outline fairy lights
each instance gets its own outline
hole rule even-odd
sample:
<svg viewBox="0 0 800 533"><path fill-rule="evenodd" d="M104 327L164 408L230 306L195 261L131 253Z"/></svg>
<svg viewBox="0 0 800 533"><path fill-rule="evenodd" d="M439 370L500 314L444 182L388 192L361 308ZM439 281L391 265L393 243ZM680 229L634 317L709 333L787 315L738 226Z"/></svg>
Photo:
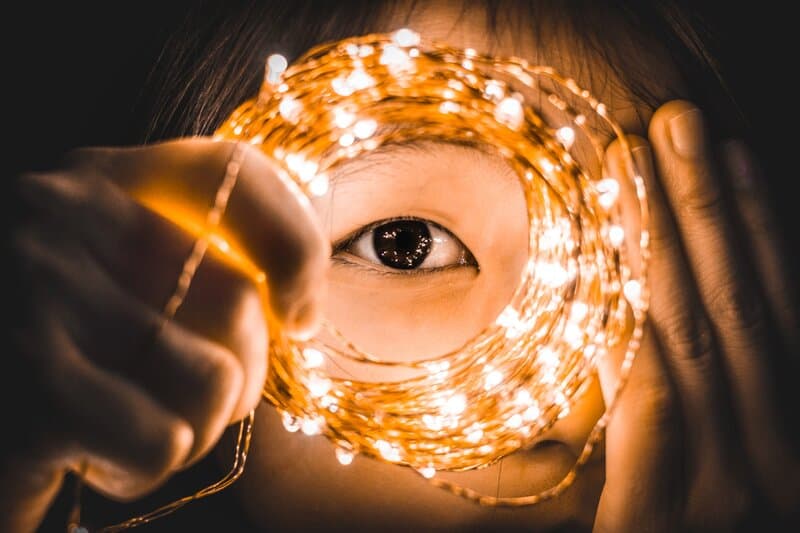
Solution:
<svg viewBox="0 0 800 533"><path fill-rule="evenodd" d="M554 496L567 488L601 436L611 409L599 420L573 470L559 484L537 495L512 498L487 497L435 477L437 470L457 471L484 467L530 443L570 411L593 377L598 357L617 345L625 352L622 384L639 341L647 305L646 262L648 254L646 232L629 236L622 226L620 200L622 176L592 176L571 151L579 135L594 139L587 122L600 123L622 140L628 176L637 176L628 146L606 108L574 82L545 66L531 66L519 58L499 59L426 41L410 29L402 29L390 35L370 35L319 46L288 67L277 55L268 59L266 79L258 98L243 104L217 132L217 138L250 142L276 161L307 196L322 196L329 190L329 174L339 163L387 144L420 141L468 142L495 148L517 174L525 195L529 224L529 256L515 294L494 322L456 351L410 362L389 362L361 350L326 320L323 336L302 342L289 339L279 330L271 332L270 365L264 396L280 411L286 431L325 436L334 443L337 462L347 466L360 454L412 468L433 484L485 505L529 505ZM325 362L347 359L361 364L412 369L412 377L396 381L373 383L328 375ZM534 90L544 93L565 119L551 128L525 96ZM647 224L646 196L641 180L632 180L643 229ZM639 251L636 270L629 267L631 248ZM574 102L546 91L555 85ZM630 238L639 238L638 246L627 246Z"/></svg>

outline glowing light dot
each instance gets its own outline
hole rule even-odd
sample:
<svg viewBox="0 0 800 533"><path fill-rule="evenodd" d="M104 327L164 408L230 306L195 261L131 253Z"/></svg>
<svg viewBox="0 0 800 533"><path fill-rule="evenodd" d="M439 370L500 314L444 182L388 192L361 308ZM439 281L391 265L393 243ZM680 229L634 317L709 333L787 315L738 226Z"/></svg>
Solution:
<svg viewBox="0 0 800 533"><path fill-rule="evenodd" d="M439 111L443 114L454 113L458 113L460 110L460 105L457 103L449 100L441 103L439 107Z"/></svg>
<svg viewBox="0 0 800 533"><path fill-rule="evenodd" d="M303 160L298 166L297 172L300 180L307 183L313 179L316 175L317 169L318 171L318 166L316 162L307 160Z"/></svg>
<svg viewBox="0 0 800 533"><path fill-rule="evenodd" d="M584 125L586 121L586 117L584 115L580 114L575 116L574 120L575 124L580 126Z"/></svg>
<svg viewBox="0 0 800 533"><path fill-rule="evenodd" d="M364 44L359 47L358 55L362 58L370 56L374 53L374 48L370 45Z"/></svg>
<svg viewBox="0 0 800 533"><path fill-rule="evenodd" d="M443 408L442 407L442 412L447 415L459 415L466 409L467 403L466 397L462 394L457 394L450 397L446 402Z"/></svg>
<svg viewBox="0 0 800 533"><path fill-rule="evenodd" d="M352 145L355 141L355 138L353 134L349 133L345 133L339 137L339 144L343 147L348 147Z"/></svg>
<svg viewBox="0 0 800 533"><path fill-rule="evenodd" d="M573 129L568 126L564 126L556 131L556 137L562 144L566 149L570 149L575 139L575 133Z"/></svg>
<svg viewBox="0 0 800 533"><path fill-rule="evenodd" d="M573 323L569 323L565 326L564 333L564 340L574 349L579 348L583 343L583 332L580 327Z"/></svg>
<svg viewBox="0 0 800 533"><path fill-rule="evenodd" d="M522 416L524 420L529 422L533 421L538 420L541 415L540 408L536 405L532 405L524 411Z"/></svg>
<svg viewBox="0 0 800 533"><path fill-rule="evenodd" d="M393 36L393 40L397 45L405 47L415 46L419 44L420 40L420 35L416 32L407 28L403 28L396 31Z"/></svg>
<svg viewBox="0 0 800 533"><path fill-rule="evenodd" d="M466 59L462 61L462 67L467 70L472 70L474 67L473 61L469 59Z"/></svg>
<svg viewBox="0 0 800 533"><path fill-rule="evenodd" d="M359 46L353 43L348 43L345 48L346 53L352 57L354 57L358 56L359 50Z"/></svg>
<svg viewBox="0 0 800 533"><path fill-rule="evenodd" d="M406 52L396 46L390 45L384 46L384 48L379 61L380 63L389 67L399 67L408 63L411 60Z"/></svg>
<svg viewBox="0 0 800 533"><path fill-rule="evenodd" d="M342 96L347 96L351 95L354 91L353 87L348 84L345 78L340 76L331 81L331 86L336 93Z"/></svg>
<svg viewBox="0 0 800 533"><path fill-rule="evenodd" d="M615 204L619 194L620 188L618 181L612 178L606 178L599 181L596 185L596 189L599 194L598 197L598 203L603 207L607 209L611 208Z"/></svg>
<svg viewBox="0 0 800 533"><path fill-rule="evenodd" d="M485 379L485 383L484 387L488 390L495 387L501 383L503 379L503 375L501 371L493 370L487 375Z"/></svg>
<svg viewBox="0 0 800 533"><path fill-rule="evenodd" d="M301 426L301 430L305 435L309 436L318 435L321 431L321 425L319 419L304 419Z"/></svg>
<svg viewBox="0 0 800 533"><path fill-rule="evenodd" d="M496 320L496 324L503 327L511 327L518 326L519 322L519 314L517 310L510 306L506 306Z"/></svg>
<svg viewBox="0 0 800 533"><path fill-rule="evenodd" d="M375 82L374 78L361 69L357 69L352 71L346 80L347 85L353 89L354 91L361 90L374 86Z"/></svg>
<svg viewBox="0 0 800 533"><path fill-rule="evenodd" d="M581 321L587 316L588 312L588 306L585 302L579 301L574 301L571 306L570 313L570 320L577 322Z"/></svg>
<svg viewBox="0 0 800 533"><path fill-rule="evenodd" d="M236 125L238 126L234 127L233 132L235 135L239 135L242 133L243 129L241 125Z"/></svg>
<svg viewBox="0 0 800 533"><path fill-rule="evenodd" d="M288 66L288 62L286 58L282 55L278 54L271 54L267 60L267 64L271 72L278 74L283 73Z"/></svg>
<svg viewBox="0 0 800 533"><path fill-rule="evenodd" d="M524 389L518 390L514 400L516 404L521 405L530 405L533 400L531 396L529 391Z"/></svg>
<svg viewBox="0 0 800 533"><path fill-rule="evenodd" d="M500 101L496 106L494 115L496 120L508 126L513 129L518 129L522 124L524 116L522 105L518 99L511 97L507 97Z"/></svg>
<svg viewBox="0 0 800 533"><path fill-rule="evenodd" d="M609 241L613 246L618 247L623 243L625 234L624 230L621 226L617 225L613 225L609 228L608 235Z"/></svg>
<svg viewBox="0 0 800 533"><path fill-rule="evenodd" d="M555 168L555 166L552 161L544 157L539 160L539 164L542 170L545 174L549 174L553 172Z"/></svg>
<svg viewBox="0 0 800 533"><path fill-rule="evenodd" d="M444 371L447 371L450 367L450 362L445 360L443 361L434 361L427 364L426 366L431 373L434 374Z"/></svg>
<svg viewBox="0 0 800 533"><path fill-rule="evenodd" d="M334 122L337 127L342 128L347 128L354 122L356 117L354 113L352 113L340 108L336 108L334 111Z"/></svg>
<svg viewBox="0 0 800 533"><path fill-rule="evenodd" d="M475 58L477 55L477 51L473 48L466 48L465 50L464 48L464 53L467 58Z"/></svg>
<svg viewBox="0 0 800 533"><path fill-rule="evenodd" d="M444 422L441 417L433 416L428 414L424 414L422 418L423 422L427 428L433 431L438 431L443 428Z"/></svg>
<svg viewBox="0 0 800 533"><path fill-rule="evenodd" d="M372 119L362 119L355 123L353 129L353 133L360 139L366 139L372 136L376 131L378 126L376 121Z"/></svg>
<svg viewBox="0 0 800 533"><path fill-rule="evenodd" d="M384 440L377 440L375 445L382 457L388 461L392 462L396 462L400 460L400 451L395 447L390 444Z"/></svg>
<svg viewBox="0 0 800 533"><path fill-rule="evenodd" d="M554 367L558 365L559 360L558 356L551 348L547 347L542 347L539 351L537 357L538 361L544 366L549 367Z"/></svg>
<svg viewBox="0 0 800 533"><path fill-rule="evenodd" d="M323 365L325 359L324 355L321 351L311 347L303 348L304 366L310 369L317 368Z"/></svg>
<svg viewBox="0 0 800 533"><path fill-rule="evenodd" d="M505 425L510 428L514 429L521 428L523 421L522 416L519 414L514 414L506 420Z"/></svg>
<svg viewBox="0 0 800 533"><path fill-rule="evenodd" d="M336 403L337 402L336 398L333 397L329 395L326 395L321 398L320 403L321 406L326 408Z"/></svg>
<svg viewBox="0 0 800 533"><path fill-rule="evenodd" d="M475 427L467 432L466 436L466 440L471 443L476 444L483 438L483 430L478 427Z"/></svg>
<svg viewBox="0 0 800 533"><path fill-rule="evenodd" d="M335 451L335 455L337 459L340 464L345 466L350 465L353 461L354 457L354 453L350 451L343 448L339 448L337 447Z"/></svg>
<svg viewBox="0 0 800 533"><path fill-rule="evenodd" d="M429 465L418 470L421 475L426 479L430 479L434 477L436 473L436 471L434 467Z"/></svg>
<svg viewBox="0 0 800 533"><path fill-rule="evenodd" d="M567 270L557 263L547 262L539 262L536 267L536 275L542 282L544 284L551 288L556 288L560 287L566 283L569 277Z"/></svg>
<svg viewBox="0 0 800 533"><path fill-rule="evenodd" d="M293 123L297 122L301 114L303 106L299 101L290 96L283 96L279 105L279 114L286 120Z"/></svg>
<svg viewBox="0 0 800 533"><path fill-rule="evenodd" d="M297 418L286 412L282 413L282 423L287 432L293 433L297 432L300 428L300 423Z"/></svg>
<svg viewBox="0 0 800 533"><path fill-rule="evenodd" d="M308 190L310 194L316 197L322 196L326 194L329 189L329 179L325 174L320 174L311 180L308 185Z"/></svg>
<svg viewBox="0 0 800 533"><path fill-rule="evenodd" d="M638 303L641 297L641 286L639 282L635 280L630 280L625 283L623 288L623 292L627 300L632 303Z"/></svg>
<svg viewBox="0 0 800 533"><path fill-rule="evenodd" d="M316 374L310 374L307 385L311 397L318 398L326 395L330 390L332 386L331 380Z"/></svg>
<svg viewBox="0 0 800 533"><path fill-rule="evenodd" d="M487 82L484 90L484 94L488 99L496 101L500 101L505 95L505 91L501 83L493 80L488 82Z"/></svg>

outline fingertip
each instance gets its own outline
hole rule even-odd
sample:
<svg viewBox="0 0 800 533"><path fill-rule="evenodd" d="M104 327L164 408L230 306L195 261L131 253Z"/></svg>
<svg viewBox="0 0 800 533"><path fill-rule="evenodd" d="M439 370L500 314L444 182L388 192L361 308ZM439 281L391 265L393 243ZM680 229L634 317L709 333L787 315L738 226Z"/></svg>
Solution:
<svg viewBox="0 0 800 533"><path fill-rule="evenodd" d="M186 460L193 447L195 439L194 432L190 424L182 419L178 418L174 423L170 435L169 443L173 451L170 455L175 458L171 466L170 470L177 470Z"/></svg>
<svg viewBox="0 0 800 533"><path fill-rule="evenodd" d="M692 160L705 156L707 149L707 130L704 116L701 110L691 102L683 100L675 100L661 106L654 115L649 128L649 134L652 141L660 150L667 150L683 159Z"/></svg>
<svg viewBox="0 0 800 533"><path fill-rule="evenodd" d="M291 337L297 340L303 341L308 340L314 336L319 328L322 320L321 306L316 301L305 301L300 303L290 310L286 323L286 333Z"/></svg>
<svg viewBox="0 0 800 533"><path fill-rule="evenodd" d="M671 120L687 112L700 110L693 102L686 100L672 100L662 105L656 110L651 119L648 130L648 136L652 139L667 131Z"/></svg>

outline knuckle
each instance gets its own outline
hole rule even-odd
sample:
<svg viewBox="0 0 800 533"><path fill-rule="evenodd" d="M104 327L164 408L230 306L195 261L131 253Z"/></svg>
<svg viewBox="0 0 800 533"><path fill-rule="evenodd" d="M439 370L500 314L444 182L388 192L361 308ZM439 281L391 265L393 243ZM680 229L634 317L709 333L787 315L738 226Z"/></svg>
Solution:
<svg viewBox="0 0 800 533"><path fill-rule="evenodd" d="M187 450L187 441L191 436L191 430L186 422L176 418L166 423L162 431L162 437L152 441L145 451L149 454L150 463L153 467L151 473L157 477L161 477L176 468L184 458Z"/></svg>
<svg viewBox="0 0 800 533"><path fill-rule="evenodd" d="M654 220L650 230L650 249L655 261L662 257L669 258L673 257L676 251L680 249L680 243L676 232L669 226L665 220Z"/></svg>
<svg viewBox="0 0 800 533"><path fill-rule="evenodd" d="M198 392L203 404L207 406L209 413L216 414L221 409L230 404L232 397L238 398L244 378L244 374L240 365L229 351L220 347L212 347L204 358L201 370L201 388ZM215 418L209 415L208 419Z"/></svg>
<svg viewBox="0 0 800 533"><path fill-rule="evenodd" d="M149 438L143 438L135 445L137 449L130 451L132 464L101 464L104 474L100 483L105 491L122 500L130 500L139 498L152 491L178 469L184 460L192 438L192 431L187 423L177 418L161 424L158 431L149 432Z"/></svg>
<svg viewBox="0 0 800 533"><path fill-rule="evenodd" d="M740 330L749 331L755 329L763 323L764 317L764 304L752 287L747 287L732 276L717 285L709 299L709 306L712 316L717 323L725 327L731 327Z"/></svg>
<svg viewBox="0 0 800 533"><path fill-rule="evenodd" d="M715 349L715 339L712 331L706 320L695 316L695 313L690 312L681 314L677 313L660 322L661 335L678 361L692 361L696 364L708 364Z"/></svg>
<svg viewBox="0 0 800 533"><path fill-rule="evenodd" d="M724 205L724 197L722 189L718 186L710 169L696 169L693 175L677 181L677 208L683 211L688 215L704 219L716 219L721 217Z"/></svg>
<svg viewBox="0 0 800 533"><path fill-rule="evenodd" d="M43 173L30 173L24 174L19 178L18 187L21 201L30 206L48 210L56 209L60 206L65 205L79 206L85 203L89 194L84 180L74 179L71 173Z"/></svg>

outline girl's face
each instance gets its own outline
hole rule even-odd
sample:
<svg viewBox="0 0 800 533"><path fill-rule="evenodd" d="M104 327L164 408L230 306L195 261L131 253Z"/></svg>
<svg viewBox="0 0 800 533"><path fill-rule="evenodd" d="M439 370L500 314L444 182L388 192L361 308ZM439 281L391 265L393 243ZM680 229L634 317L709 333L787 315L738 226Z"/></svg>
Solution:
<svg viewBox="0 0 800 533"><path fill-rule="evenodd" d="M509 300L527 256L527 218L522 193L511 169L491 151L441 142L391 147L354 159L334 174L332 191L315 203L334 247L326 316L349 338L368 351L386 358L409 360L453 350L492 321ZM411 470L361 457L346 467L336 461L333 445L324 438L286 432L273 408L261 405L245 475L236 485L250 517L267 530L302 530L314 528L401 530L460 529L549 529L557 525L590 526L603 480L602 452L597 452L565 495L537 506L517 509L483 508L427 484ZM427 2L386 19L388 28L411 27L427 38L500 56L520 55L534 64L549 64L572 76L603 101L628 133L643 133L650 111L613 78L609 67L570 50L568 39L548 44L502 24L490 35L482 12L446 2ZM518 452L487 468L463 473L436 473L440 476L490 495L517 496L539 492L557 483L573 465L604 405L595 383L576 406L531 448ZM374 381L404 377L398 370L372 371L343 364L334 374ZM678 78L666 64L651 57L649 69L657 86L675 88Z"/></svg>

